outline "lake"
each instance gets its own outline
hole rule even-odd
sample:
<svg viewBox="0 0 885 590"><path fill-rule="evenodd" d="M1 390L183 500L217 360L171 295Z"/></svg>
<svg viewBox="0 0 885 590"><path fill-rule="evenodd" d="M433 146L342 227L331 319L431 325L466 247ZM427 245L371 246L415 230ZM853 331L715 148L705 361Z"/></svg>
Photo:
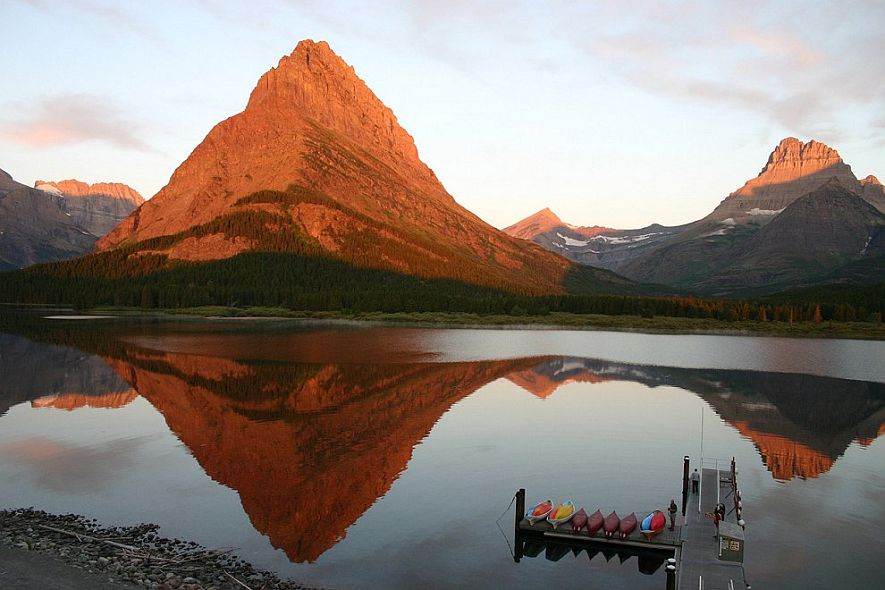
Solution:
<svg viewBox="0 0 885 590"><path fill-rule="evenodd" d="M885 524L885 343L865 341L669 335L585 331L428 329L265 321L165 321L104 318L63 320L6 312L0 322L0 498L3 508L31 506L53 512L83 514L104 524L158 523L163 535L183 537L210 547L229 547L254 564L311 585L341 588L487 587L664 588L661 563L634 556L546 551L514 563L512 507L496 525L518 488L526 488L529 501L570 498L590 511L647 512L681 496L682 456L736 459L746 509L746 578L756 587L799 589L880 586Z"/></svg>

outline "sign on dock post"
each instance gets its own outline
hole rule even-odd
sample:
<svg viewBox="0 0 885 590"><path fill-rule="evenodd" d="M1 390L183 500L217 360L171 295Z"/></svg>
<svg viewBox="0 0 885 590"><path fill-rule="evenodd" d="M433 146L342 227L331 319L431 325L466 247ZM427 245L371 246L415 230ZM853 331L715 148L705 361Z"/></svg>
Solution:
<svg viewBox="0 0 885 590"><path fill-rule="evenodd" d="M745 545L744 531L741 527L733 523L723 521L719 523L719 559L725 561L729 561L742 563L744 556L744 543Z"/></svg>

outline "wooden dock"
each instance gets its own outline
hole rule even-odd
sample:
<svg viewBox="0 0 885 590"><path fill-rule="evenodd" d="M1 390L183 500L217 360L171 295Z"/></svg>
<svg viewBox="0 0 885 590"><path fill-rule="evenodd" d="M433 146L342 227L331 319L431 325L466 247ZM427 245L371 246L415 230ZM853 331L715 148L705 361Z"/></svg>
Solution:
<svg viewBox="0 0 885 590"><path fill-rule="evenodd" d="M688 458L686 458L683 480L684 513L678 515L674 531L667 530L648 540L636 529L625 540L618 537L606 538L602 531L590 536L587 530L574 532L568 522L555 529L547 521L531 524L523 517L525 510L525 490L518 490L516 497L515 533L516 549L514 557L518 563L523 556L533 557L544 551L547 559L555 561L568 553L568 547L576 555L585 548L590 558L601 552L608 559L617 553L623 561L631 555L640 556L640 571L653 574L666 559L666 586L668 590L749 590L742 563L728 560L728 552L736 547L734 541L724 538L725 526L722 537L717 536L714 524L705 514L712 513L719 502L726 506L725 523L732 523L731 531L742 537L744 528L738 525L743 510L736 484L737 472L734 462L712 462L710 466L700 466L701 482L699 494L690 493L688 486ZM642 556L646 556L645 566L651 571L644 571ZM646 514L637 513L637 517L640 521ZM743 551L743 540L739 549Z"/></svg>
<svg viewBox="0 0 885 590"><path fill-rule="evenodd" d="M596 544L616 547L631 547L661 551L672 555L675 549L681 545L681 526L676 526L673 532L666 529L651 539L647 539L640 534L638 524L636 529L624 539L616 535L611 538L606 538L601 530L594 535L589 535L588 531L573 532L571 526L567 523L555 529L546 521L539 522L532 525L526 519L521 519L520 526L521 534L528 536L538 536L548 539L557 539L575 543ZM637 518L641 520L646 514L637 514Z"/></svg>
<svg viewBox="0 0 885 590"><path fill-rule="evenodd" d="M737 523L737 514L731 466L723 470L715 467L704 467L700 470L701 476L700 494L691 494L685 516L681 557L677 566L678 590L743 590L751 588L746 581L744 569L741 563L720 560L720 541L715 534L716 530L712 521L704 515L713 511L717 503L722 502L726 507L726 515L725 522Z"/></svg>

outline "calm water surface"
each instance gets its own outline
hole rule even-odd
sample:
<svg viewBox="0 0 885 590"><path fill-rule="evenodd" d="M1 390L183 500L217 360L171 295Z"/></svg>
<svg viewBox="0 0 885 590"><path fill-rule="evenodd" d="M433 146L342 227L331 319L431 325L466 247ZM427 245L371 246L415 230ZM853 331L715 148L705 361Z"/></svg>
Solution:
<svg viewBox="0 0 885 590"><path fill-rule="evenodd" d="M309 584L340 588L499 587L664 588L663 567L638 556L544 551L517 564L511 558L512 512L495 525L517 488L526 487L529 499L570 498L590 511L647 512L681 494L681 456L736 458L746 507L748 580L756 587L799 588L877 587L882 581L876 556L884 556L885 474L885 344L877 342L554 331L455 330L305 326L289 323L66 321L8 317L0 325L0 503L4 507L32 506L55 512L78 512L108 524L159 523L164 535L188 537L210 547L235 547L246 560Z"/></svg>

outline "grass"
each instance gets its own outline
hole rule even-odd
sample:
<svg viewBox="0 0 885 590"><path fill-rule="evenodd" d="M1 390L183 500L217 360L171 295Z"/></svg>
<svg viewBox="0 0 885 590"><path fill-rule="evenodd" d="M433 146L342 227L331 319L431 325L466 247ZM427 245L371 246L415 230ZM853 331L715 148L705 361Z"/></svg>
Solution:
<svg viewBox="0 0 885 590"><path fill-rule="evenodd" d="M741 335L885 340L885 323L861 322L800 322L792 323L768 321L726 321L708 318L696 318L620 316L561 313L529 316L492 315L452 312L403 312L399 313L330 311L300 311L271 307L253 307L237 308L216 306L149 311L133 308L101 307L91 311L121 315L142 316L146 315L174 317L191 316L210 318L266 318L307 319L324 321L345 320L399 325L461 327L522 327L630 331L653 333Z"/></svg>

